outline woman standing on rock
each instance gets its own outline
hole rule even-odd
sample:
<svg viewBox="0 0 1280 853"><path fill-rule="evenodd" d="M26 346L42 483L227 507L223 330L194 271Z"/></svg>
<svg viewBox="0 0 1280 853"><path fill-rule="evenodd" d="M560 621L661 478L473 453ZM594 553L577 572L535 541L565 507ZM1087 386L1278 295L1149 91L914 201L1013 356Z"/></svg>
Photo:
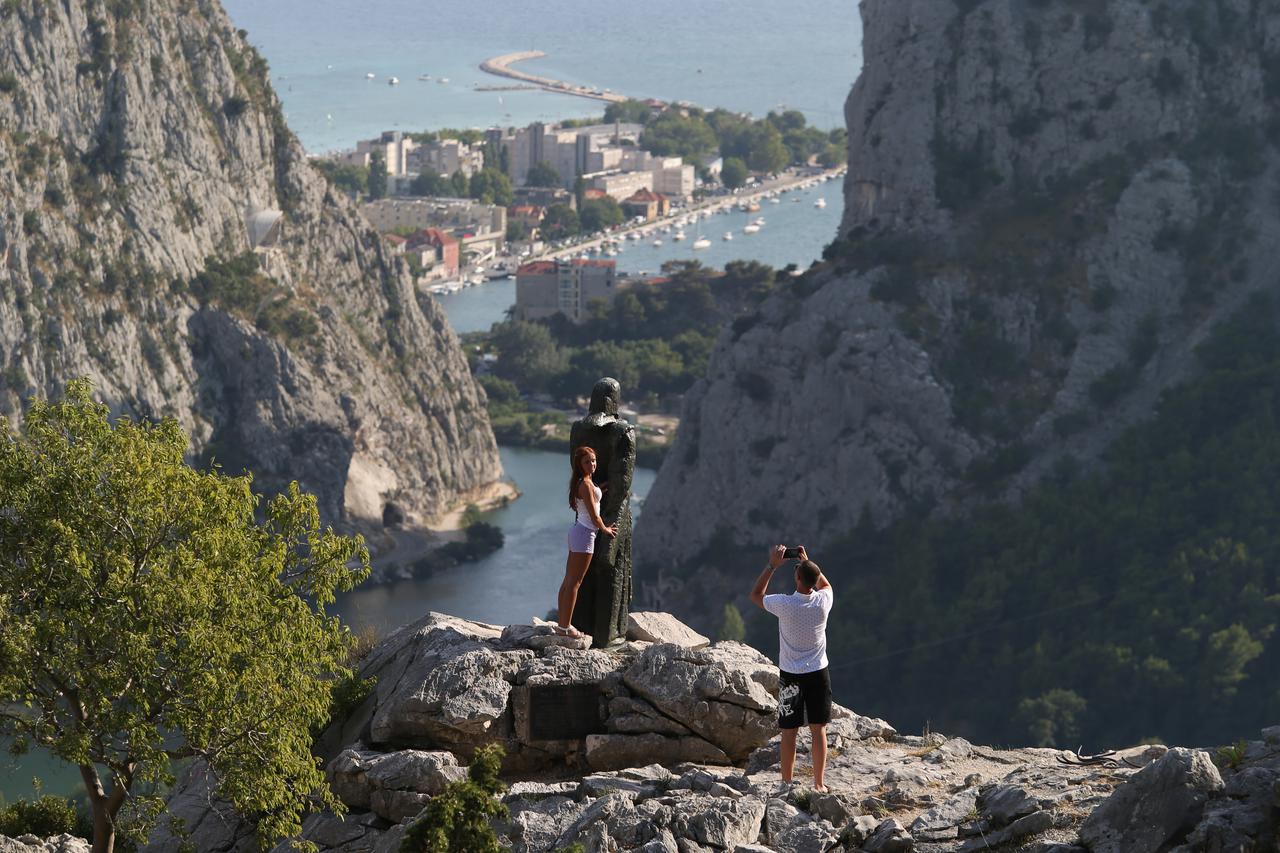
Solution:
<svg viewBox="0 0 1280 853"><path fill-rule="evenodd" d="M579 589L591 562L597 533L603 532L611 536L616 535L616 528L607 526L600 515L600 501L603 491L591 480L597 466L596 453L589 447L583 446L575 450L571 458L572 473L569 488L569 505L576 517L568 532L568 553L565 577L559 590L556 633L573 637L585 636L570 624Z"/></svg>

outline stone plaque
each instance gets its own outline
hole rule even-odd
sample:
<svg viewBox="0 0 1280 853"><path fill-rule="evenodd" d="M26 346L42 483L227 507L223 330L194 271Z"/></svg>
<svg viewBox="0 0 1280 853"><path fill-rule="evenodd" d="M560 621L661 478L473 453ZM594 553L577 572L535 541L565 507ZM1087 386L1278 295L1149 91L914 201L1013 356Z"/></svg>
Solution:
<svg viewBox="0 0 1280 853"><path fill-rule="evenodd" d="M605 732L600 707L600 689L597 683L575 684L535 685L529 688L529 734L531 740L571 740Z"/></svg>

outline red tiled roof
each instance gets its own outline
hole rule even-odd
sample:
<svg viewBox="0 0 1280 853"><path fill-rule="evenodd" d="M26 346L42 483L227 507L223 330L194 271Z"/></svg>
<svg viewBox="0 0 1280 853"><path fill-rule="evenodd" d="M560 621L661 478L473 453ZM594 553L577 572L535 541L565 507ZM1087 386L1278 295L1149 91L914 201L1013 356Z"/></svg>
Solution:
<svg viewBox="0 0 1280 853"><path fill-rule="evenodd" d="M588 188L584 190L583 195L584 199L599 199L607 197L608 194L603 190L596 188Z"/></svg>
<svg viewBox="0 0 1280 853"><path fill-rule="evenodd" d="M616 268L616 260L590 259L584 259L578 258L571 261L573 266L588 267L593 267Z"/></svg>
<svg viewBox="0 0 1280 853"><path fill-rule="evenodd" d="M421 245L430 245L436 247L445 247L458 243L457 238L437 228L425 228L416 232L408 238L407 243L408 248L415 248Z"/></svg>
<svg viewBox="0 0 1280 853"><path fill-rule="evenodd" d="M397 234L384 234L382 236L384 241L390 243L399 245L407 243L407 238Z"/></svg>
<svg viewBox="0 0 1280 853"><path fill-rule="evenodd" d="M517 270L517 275L525 275L546 274L556 272L556 263L553 261L534 261L520 265Z"/></svg>
<svg viewBox="0 0 1280 853"><path fill-rule="evenodd" d="M658 202L665 200L665 196L644 188L640 188L623 202L642 203L647 203Z"/></svg>

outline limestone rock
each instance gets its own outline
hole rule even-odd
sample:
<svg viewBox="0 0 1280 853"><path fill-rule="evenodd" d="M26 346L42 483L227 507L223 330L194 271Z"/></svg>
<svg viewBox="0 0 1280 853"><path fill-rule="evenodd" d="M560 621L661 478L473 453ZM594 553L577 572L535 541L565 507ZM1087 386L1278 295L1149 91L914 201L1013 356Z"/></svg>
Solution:
<svg viewBox="0 0 1280 853"><path fill-rule="evenodd" d="M906 853L914 848L914 841L911 836L895 818L889 818L882 822L862 844L862 849L868 853Z"/></svg>
<svg viewBox="0 0 1280 853"><path fill-rule="evenodd" d="M692 649L703 649L711 643L709 639L696 632L670 614L659 612L633 612L628 614L628 625L626 639L654 643L668 643Z"/></svg>
<svg viewBox="0 0 1280 853"><path fill-rule="evenodd" d="M674 719L725 752L732 759L741 760L776 733L775 701L764 684L772 682L776 686L776 672L764 657L737 643L723 643L698 652L667 644L655 645L645 650L627 670L624 677L627 687L650 702L663 714ZM750 669L740 668L743 662L753 665Z"/></svg>
<svg viewBox="0 0 1280 853"><path fill-rule="evenodd" d="M941 840L956 837L958 825L970 819L970 814L976 811L978 788L969 787L952 796L943 803L929 809L916 818L910 825L910 831L913 837L924 840Z"/></svg>
<svg viewBox="0 0 1280 853"><path fill-rule="evenodd" d="M622 734L594 734L586 737L586 761L594 770L609 770L639 766L655 761L662 764L675 764L686 761L713 764L730 764L730 759L720 748L696 736L678 737L668 737L657 734L626 735Z"/></svg>
<svg viewBox="0 0 1280 853"><path fill-rule="evenodd" d="M90 853L91 845L83 839L66 834L42 840L29 835L14 839L0 835L0 853Z"/></svg>
<svg viewBox="0 0 1280 853"><path fill-rule="evenodd" d="M1175 747L1132 777L1090 815L1080 830L1080 839L1094 853L1155 853L1181 832L1196 825L1208 800L1223 789L1223 780L1206 752Z"/></svg>

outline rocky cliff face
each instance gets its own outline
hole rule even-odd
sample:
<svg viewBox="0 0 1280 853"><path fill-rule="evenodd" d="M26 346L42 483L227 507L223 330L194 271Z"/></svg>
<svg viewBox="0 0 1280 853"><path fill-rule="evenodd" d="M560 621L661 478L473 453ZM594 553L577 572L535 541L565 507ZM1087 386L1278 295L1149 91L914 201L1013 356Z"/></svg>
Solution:
<svg viewBox="0 0 1280 853"><path fill-rule="evenodd" d="M633 614L628 642L606 650L584 650L542 626L490 626L435 613L389 637L364 660L359 675L377 678L376 691L346 719L335 721L317 745L333 792L351 809L344 819L325 813L306 818L301 836L325 851L396 851L407 827L449 783L465 778L464 764L478 745L497 741L506 747L507 817L493 824L504 847L520 853L548 853L580 844L587 853L710 853L854 853L973 851L1002 847L1046 853L1141 853L1273 849L1280 826L1275 808L1280 791L1280 727L1224 754L1221 770L1205 751L1147 745L1086 758L1062 750L990 748L935 734L903 737L888 724L838 707L829 728L828 794L810 791L809 732L801 732L796 786L781 784L776 728L777 671L764 657L737 642L709 644L665 613ZM196 766L168 803L199 851L255 850L252 828L209 794L217 780ZM147 848L154 853L179 849L179 841L161 828Z"/></svg>
<svg viewBox="0 0 1280 853"><path fill-rule="evenodd" d="M1273 189L1278 161L1272 112L1280 93L1280 3L1243 0L862 0L865 65L845 107L850 143L845 219L824 261L723 334L704 379L689 394L679 436L648 499L636 536L637 561L648 567L688 561L715 541L823 544L853 529L863 516L881 525L908 510L953 509L979 498L1016 497L1067 455L1088 463L1128 426L1148 415L1161 392L1195 371L1194 348L1254 290L1274 289L1280 218Z"/></svg>
<svg viewBox="0 0 1280 853"><path fill-rule="evenodd" d="M25 395L56 392L68 379L86 375L115 410L138 418L176 417L193 439L193 458L216 458L230 471L251 469L258 487L269 492L295 479L316 494L328 519L379 522L390 503L412 520L425 521L501 475L501 468L479 390L440 309L416 295L407 274L348 202L308 165L267 80L265 64L216 3L205 0L11 0L0 7L0 179L9 190L0 199L0 407L11 421L19 419Z"/></svg>

